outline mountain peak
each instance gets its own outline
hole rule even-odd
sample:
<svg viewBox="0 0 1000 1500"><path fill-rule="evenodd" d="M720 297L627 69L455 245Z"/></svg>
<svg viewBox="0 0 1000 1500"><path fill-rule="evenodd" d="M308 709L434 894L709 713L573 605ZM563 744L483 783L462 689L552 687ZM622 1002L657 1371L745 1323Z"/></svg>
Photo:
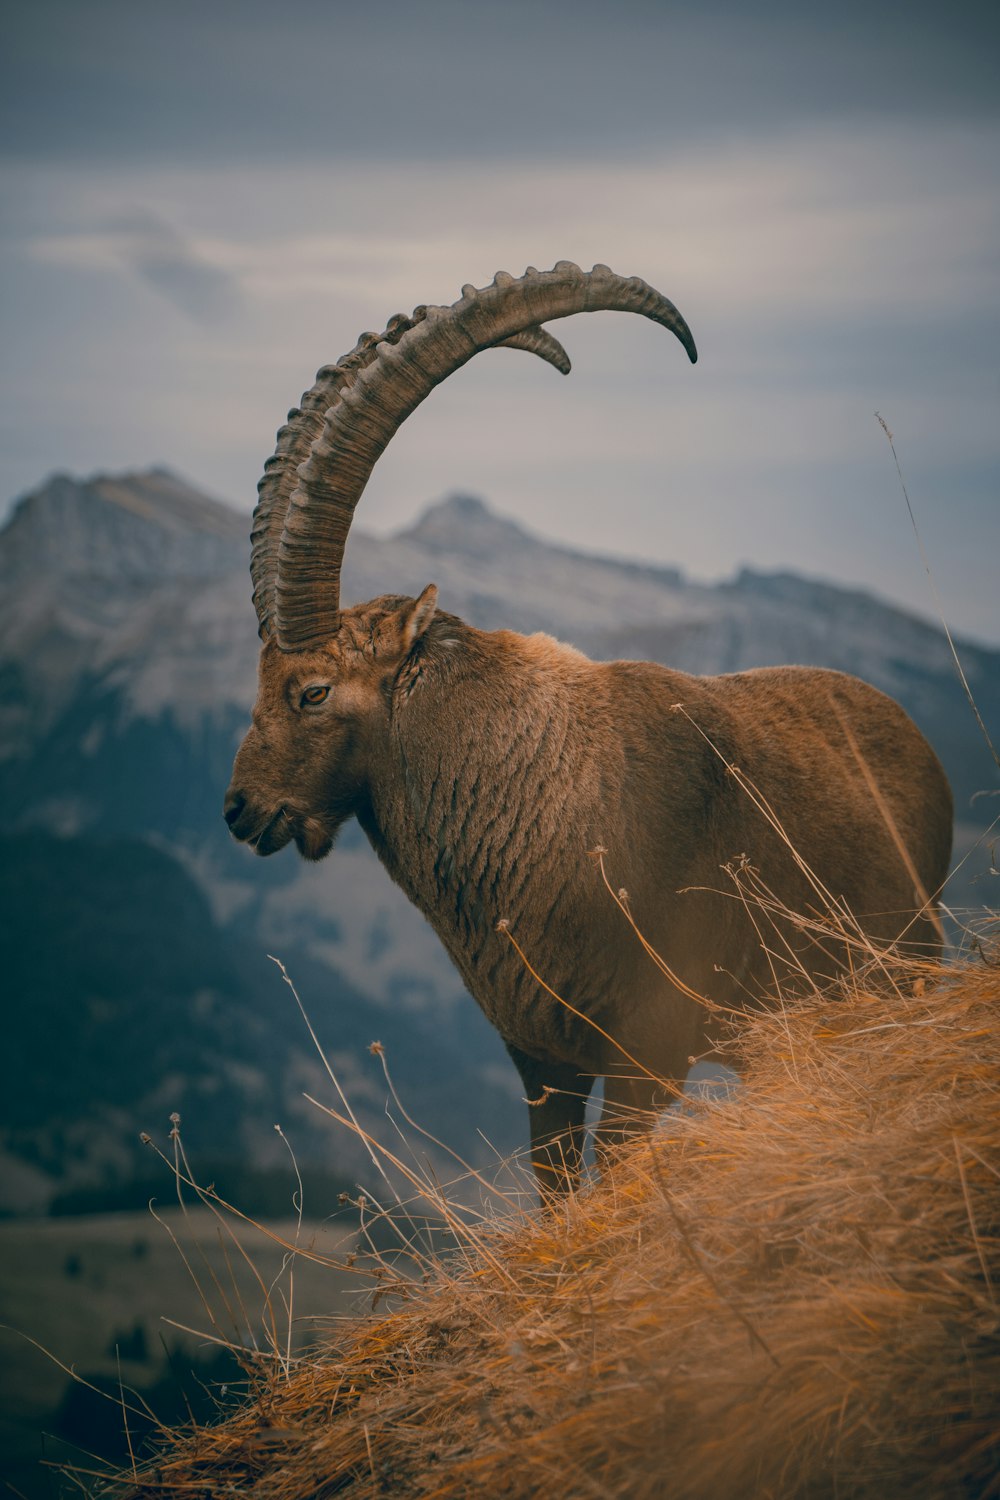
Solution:
<svg viewBox="0 0 1000 1500"><path fill-rule="evenodd" d="M5 571L31 570L59 575L121 576L125 564L125 576L161 578L179 573L199 578L230 570L246 546L249 521L229 507L204 494L162 465L142 471L100 472L82 480L59 472L19 501L0 535L0 563Z"/></svg>
<svg viewBox="0 0 1000 1500"><path fill-rule="evenodd" d="M464 520L480 520L487 517L499 519L496 514L481 497L469 494L455 493L428 507L424 513L423 520L436 513L446 513Z"/></svg>
<svg viewBox="0 0 1000 1500"><path fill-rule="evenodd" d="M514 522L496 513L479 497L457 492L428 507L413 526L397 534L399 539L416 543L426 550L446 552L466 557L482 558L494 555L498 547L507 550L537 545L530 535Z"/></svg>

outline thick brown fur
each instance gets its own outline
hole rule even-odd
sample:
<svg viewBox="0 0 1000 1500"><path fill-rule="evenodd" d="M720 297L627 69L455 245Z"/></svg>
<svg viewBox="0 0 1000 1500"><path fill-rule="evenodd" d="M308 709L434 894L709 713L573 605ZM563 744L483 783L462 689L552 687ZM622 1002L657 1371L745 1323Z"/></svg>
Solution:
<svg viewBox="0 0 1000 1500"><path fill-rule="evenodd" d="M605 1078L605 1141L657 1104L657 1080L682 1083L692 1058L711 1048L715 1012L684 992L686 987L725 1008L757 1004L774 988L774 972L753 921L724 868L745 855L768 890L793 913L817 912L823 900L803 866L854 915L867 937L932 956L941 946L933 900L947 875L952 825L951 791L935 754L898 704L863 682L840 673L794 666L699 679L644 662L597 663L546 636L477 630L435 608L435 589L416 600L386 596L343 612L338 634L322 650L288 653L265 644L252 726L237 756L225 814L234 834L269 855L294 838L306 858L324 857L345 819L356 815L383 865L435 928L469 990L503 1037L531 1099L532 1152L543 1189L570 1186L577 1172L584 1105L597 1076ZM789 923L777 945L820 984L835 975L846 954ZM636 925L682 983L671 983L650 959L608 891L590 850L604 846L609 878L625 890ZM498 923L502 920L558 1000L533 978Z"/></svg>

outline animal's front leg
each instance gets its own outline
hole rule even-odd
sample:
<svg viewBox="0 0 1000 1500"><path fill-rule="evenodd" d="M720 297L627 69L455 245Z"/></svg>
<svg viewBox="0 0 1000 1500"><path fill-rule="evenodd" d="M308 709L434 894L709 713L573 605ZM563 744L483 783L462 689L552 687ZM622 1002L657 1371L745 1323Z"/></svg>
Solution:
<svg viewBox="0 0 1000 1500"><path fill-rule="evenodd" d="M595 1078L570 1065L539 1062L508 1043L507 1049L521 1076L528 1104L531 1139L531 1157L543 1205L574 1189L578 1183L583 1149L585 1109Z"/></svg>

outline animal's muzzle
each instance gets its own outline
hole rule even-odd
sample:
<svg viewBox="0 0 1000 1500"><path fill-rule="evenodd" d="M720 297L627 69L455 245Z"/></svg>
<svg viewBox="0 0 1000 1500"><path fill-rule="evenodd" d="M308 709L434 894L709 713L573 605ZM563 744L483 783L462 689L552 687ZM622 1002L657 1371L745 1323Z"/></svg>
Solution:
<svg viewBox="0 0 1000 1500"><path fill-rule="evenodd" d="M241 794L229 792L226 797L223 812L224 819L232 831L246 805L245 799Z"/></svg>
<svg viewBox="0 0 1000 1500"><path fill-rule="evenodd" d="M242 793L230 789L224 802L223 815L232 835L239 840L250 844L259 855L266 855L276 852L287 844L292 836L293 830L285 808L281 805L275 810L262 810L249 804Z"/></svg>

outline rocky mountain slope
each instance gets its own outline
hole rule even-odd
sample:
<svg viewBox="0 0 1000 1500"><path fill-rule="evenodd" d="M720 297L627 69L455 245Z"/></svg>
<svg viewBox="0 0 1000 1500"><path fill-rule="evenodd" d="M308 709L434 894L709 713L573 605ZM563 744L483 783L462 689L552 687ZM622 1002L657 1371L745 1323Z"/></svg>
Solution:
<svg viewBox="0 0 1000 1500"><path fill-rule="evenodd" d="M107 1070L90 1067L86 1085L51 1094L46 1120L28 1117L24 1100L8 1119L5 1148L17 1160L21 1192L38 1204L67 1184L101 1184L136 1168L120 1139L166 1113L169 1078L178 1076L170 1038L182 1027L216 1062L234 1152L270 1154L275 1111L283 1098L299 1126L300 1148L308 1160L337 1152L317 1118L300 1110L309 1040L285 1007L287 993L265 953L277 953L301 981L316 1026L349 1067L368 1121L376 1122L385 1106L380 1070L363 1058L363 1042L379 1035L407 1073L408 1103L426 1126L468 1153L483 1152L477 1127L502 1151L521 1140L518 1095L503 1049L463 993L430 929L389 883L356 829L348 829L331 859L309 868L290 854L259 862L229 840L219 813L234 751L253 702L257 638L247 568L248 520L163 470L78 481L58 475L18 506L0 537L0 792L8 841L0 856L4 875L17 885L25 863L31 867L33 902L4 940L19 957L10 1022L32 1067L43 1071L40 1034L25 1018L43 1015L69 1047L60 1067L71 1066L74 1039L97 1047L94 1018L107 998L94 960L110 937L98 917L112 902L122 906L121 942L134 932L135 990L126 983L127 965L116 973L115 1026L134 1041L120 1066L144 1064L126 1111L91 1107L113 1087ZM956 791L961 831L988 822L977 794L995 792L997 782L938 628L868 596L785 574L743 573L730 583L709 587L688 582L676 570L584 555L546 543L493 513L478 500L458 496L432 508L410 530L382 539L351 535L343 586L348 599L389 591L416 593L432 579L444 607L485 628L545 629L597 656L647 656L692 671L729 671L788 659L832 666L866 677L904 702L944 759ZM965 671L992 730L1000 738L1000 652L962 643ZM56 983L21 958L24 923L37 935L76 931ZM185 935L187 990L163 959L150 960L148 938L151 911ZM155 881L133 880L138 848L152 845L164 862L163 888L176 886L175 906L160 912ZM61 1168L45 1142L73 1119L91 1121L76 1133L71 1166ZM980 851L962 900L994 900L988 857ZM242 993L256 1017L236 1045L225 1021ZM71 848L50 837L71 841L77 880L92 906L85 914L61 871ZM88 863L100 854L110 885L88 882ZM129 999L144 1012L142 1026L130 1024Z"/></svg>

